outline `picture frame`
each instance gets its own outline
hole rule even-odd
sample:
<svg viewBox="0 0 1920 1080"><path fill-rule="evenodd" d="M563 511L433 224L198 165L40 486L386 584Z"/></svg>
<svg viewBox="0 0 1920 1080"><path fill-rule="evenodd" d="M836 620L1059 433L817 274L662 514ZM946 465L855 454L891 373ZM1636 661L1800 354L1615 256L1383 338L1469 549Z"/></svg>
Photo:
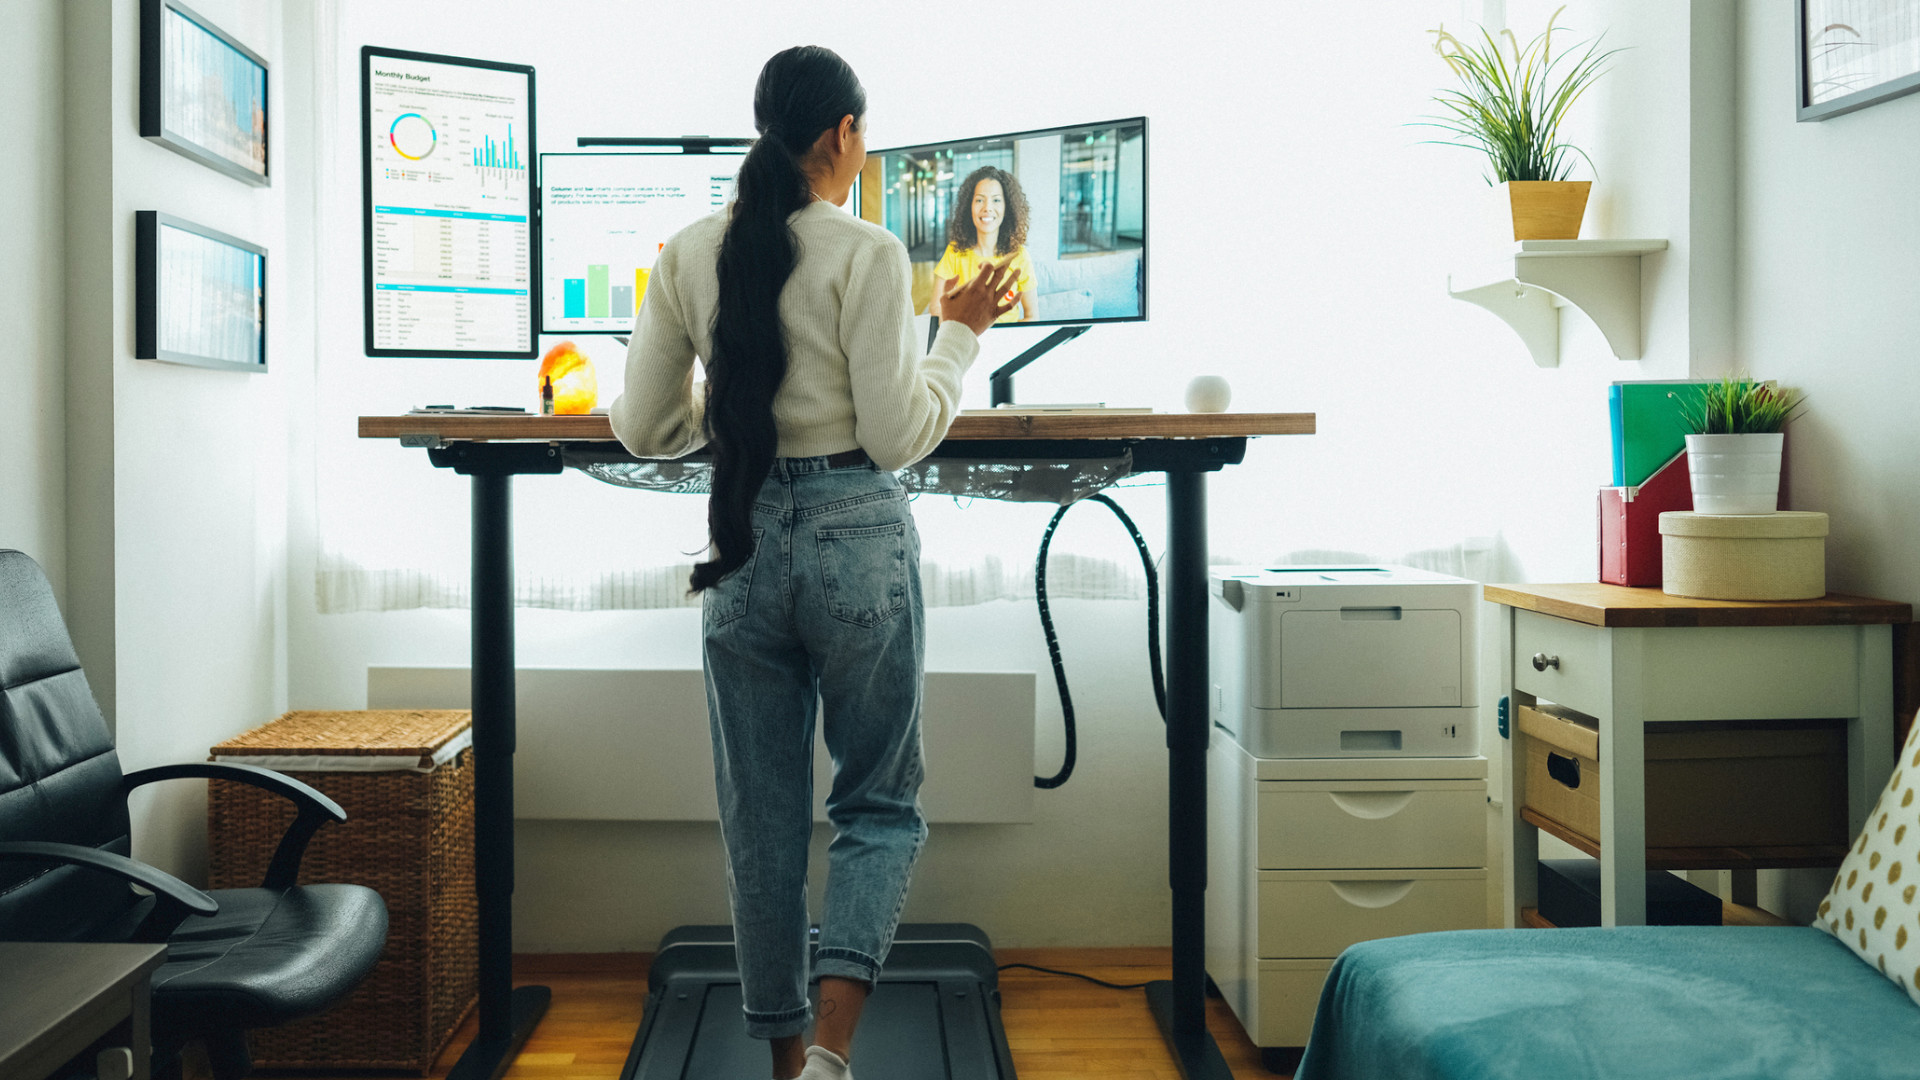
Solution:
<svg viewBox="0 0 1920 1080"><path fill-rule="evenodd" d="M267 253L264 248L199 224L156 211L136 211L135 357L201 367L262 373L266 372Z"/></svg>
<svg viewBox="0 0 1920 1080"><path fill-rule="evenodd" d="M269 65L265 59L178 0L141 0L140 134L212 169L257 186L270 185Z"/></svg>
<svg viewBox="0 0 1920 1080"><path fill-rule="evenodd" d="M1920 0L1795 0L1797 71L1796 105L1798 122L1822 121L1920 90Z"/></svg>

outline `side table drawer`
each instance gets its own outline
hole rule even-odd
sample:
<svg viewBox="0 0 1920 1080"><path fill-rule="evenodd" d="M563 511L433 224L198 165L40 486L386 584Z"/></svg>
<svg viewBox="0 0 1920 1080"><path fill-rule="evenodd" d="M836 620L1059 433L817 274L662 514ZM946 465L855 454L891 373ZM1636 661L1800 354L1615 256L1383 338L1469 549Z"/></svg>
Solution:
<svg viewBox="0 0 1920 1080"><path fill-rule="evenodd" d="M1263 781L1258 784L1257 862L1260 869L1443 868L1482 868L1486 866L1486 782L1477 780L1404 780L1396 781Z"/></svg>
<svg viewBox="0 0 1920 1080"><path fill-rule="evenodd" d="M1358 941L1443 930L1487 927L1486 870L1432 870L1263 871L1259 873L1256 956L1260 958L1331 958Z"/></svg>
<svg viewBox="0 0 1920 1080"><path fill-rule="evenodd" d="M1514 612L1513 657L1513 676L1515 688L1593 716L1604 712L1612 673L1602 668L1602 637L1606 629L1523 610ZM1557 665L1540 670L1532 663L1536 654L1557 660Z"/></svg>

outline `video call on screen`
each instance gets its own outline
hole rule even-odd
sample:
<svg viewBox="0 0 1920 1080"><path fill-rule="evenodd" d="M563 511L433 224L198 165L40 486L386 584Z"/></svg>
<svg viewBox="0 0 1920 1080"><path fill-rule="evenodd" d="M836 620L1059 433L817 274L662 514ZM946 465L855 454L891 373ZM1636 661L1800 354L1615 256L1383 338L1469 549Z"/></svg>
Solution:
<svg viewBox="0 0 1920 1080"><path fill-rule="evenodd" d="M861 217L889 229L906 245L912 265L915 313L926 313L936 301L935 288L965 283L985 260L1010 261L1016 275L1007 297L1018 301L1000 323L1049 322L1137 318L1143 315L1143 260L1145 245L1145 121L1133 121L941 144L873 154L862 177L858 211Z"/></svg>

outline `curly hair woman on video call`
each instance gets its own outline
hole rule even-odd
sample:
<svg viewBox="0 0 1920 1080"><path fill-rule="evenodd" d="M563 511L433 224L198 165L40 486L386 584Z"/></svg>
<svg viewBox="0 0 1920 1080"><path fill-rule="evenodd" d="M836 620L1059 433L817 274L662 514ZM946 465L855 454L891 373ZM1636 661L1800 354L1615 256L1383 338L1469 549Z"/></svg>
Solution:
<svg viewBox="0 0 1920 1080"><path fill-rule="evenodd" d="M944 296L950 288L970 282L984 264L1006 262L1013 272L1011 285L1002 302L1018 302L1016 307L1000 318L998 322L1030 321L1036 317L1036 295L1032 264L1025 247L1030 217L1028 203L1017 179L1006 170L986 165L971 172L959 187L948 225L949 244L936 267L931 314L941 316Z"/></svg>

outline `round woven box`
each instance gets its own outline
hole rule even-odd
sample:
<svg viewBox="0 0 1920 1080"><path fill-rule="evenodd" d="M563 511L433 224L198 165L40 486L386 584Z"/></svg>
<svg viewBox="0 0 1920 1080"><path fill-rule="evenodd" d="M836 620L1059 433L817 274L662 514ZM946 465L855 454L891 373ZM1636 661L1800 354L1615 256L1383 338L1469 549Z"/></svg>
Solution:
<svg viewBox="0 0 1920 1080"><path fill-rule="evenodd" d="M1785 511L1767 515L1713 515L1690 512L1663 512L1659 519L1662 542L1662 588L1666 594L1703 599L1759 601L1813 600L1825 595L1824 547L1830 526L1826 513Z"/></svg>

